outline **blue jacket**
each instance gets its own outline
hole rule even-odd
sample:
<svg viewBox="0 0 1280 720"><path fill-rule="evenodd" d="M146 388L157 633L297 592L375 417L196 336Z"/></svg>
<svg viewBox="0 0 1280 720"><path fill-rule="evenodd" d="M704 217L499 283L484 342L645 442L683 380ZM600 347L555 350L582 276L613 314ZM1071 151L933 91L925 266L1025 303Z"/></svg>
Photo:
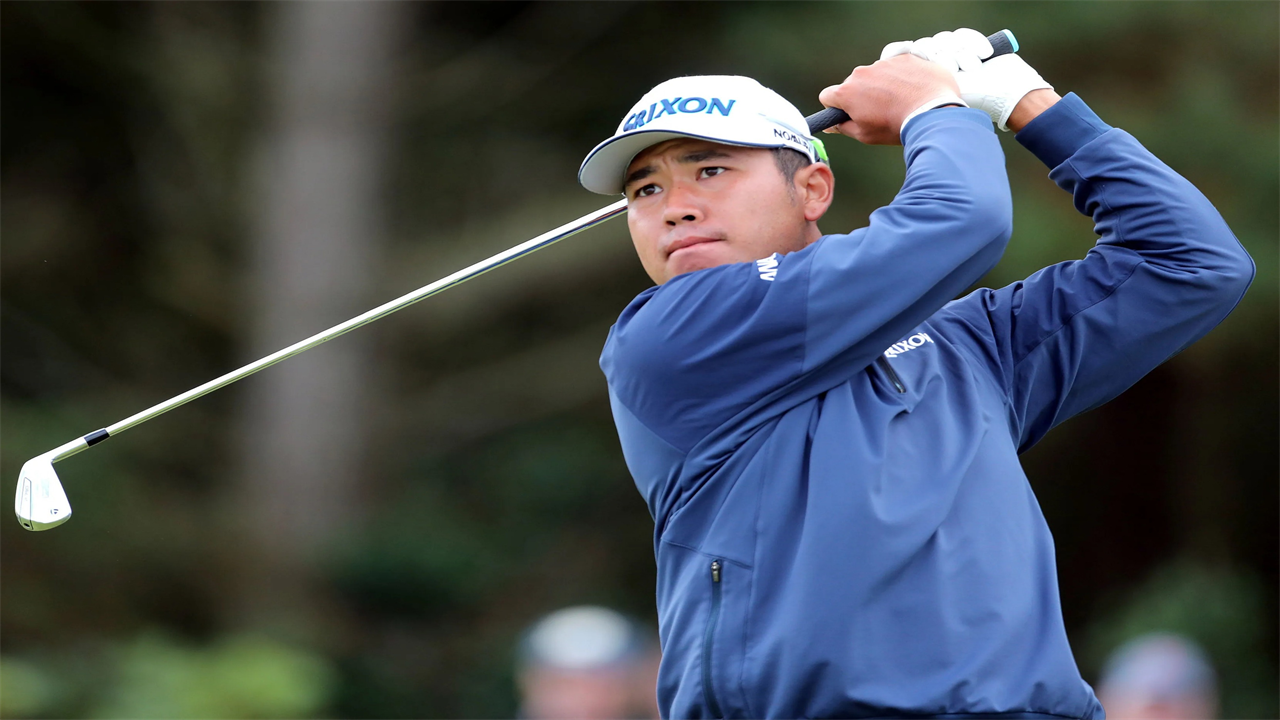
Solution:
<svg viewBox="0 0 1280 720"><path fill-rule="evenodd" d="M1078 671L1063 627L1051 534L1017 458L1052 427L1113 397L1218 324L1238 302L1253 277L1252 262L1208 200L1125 132L1108 126L1072 94L1020 131L1017 139L1052 168L1050 176L1093 221L1100 238L1083 260L1056 264L1006 288L981 290L948 303L997 263L1012 231L1011 201L1001 148L984 112L943 108L916 117L903 133L907 173L900 194L851 235L827 235L800 252L684 274L638 295L612 329L601 360L626 461L655 521L658 609L663 655L657 694L666 717L869 717L952 714L1096 718L1104 712Z"/></svg>

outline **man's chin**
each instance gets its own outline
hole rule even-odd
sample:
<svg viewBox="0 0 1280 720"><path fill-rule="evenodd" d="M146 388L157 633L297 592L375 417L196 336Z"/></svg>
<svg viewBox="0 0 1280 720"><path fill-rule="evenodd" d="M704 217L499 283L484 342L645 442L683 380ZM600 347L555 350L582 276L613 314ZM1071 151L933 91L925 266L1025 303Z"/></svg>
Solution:
<svg viewBox="0 0 1280 720"><path fill-rule="evenodd" d="M735 262L726 252L727 248L722 242L709 242L685 247L668 257L666 268L668 272L668 278L697 271Z"/></svg>

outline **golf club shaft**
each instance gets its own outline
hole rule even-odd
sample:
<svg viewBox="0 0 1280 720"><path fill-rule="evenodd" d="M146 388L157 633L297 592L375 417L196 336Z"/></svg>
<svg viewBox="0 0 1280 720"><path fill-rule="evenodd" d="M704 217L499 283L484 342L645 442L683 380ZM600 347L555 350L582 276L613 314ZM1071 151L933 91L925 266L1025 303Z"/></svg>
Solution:
<svg viewBox="0 0 1280 720"><path fill-rule="evenodd" d="M53 463L64 459L108 438L277 363L422 300L608 220L625 212L627 205L625 198L448 276L287 347L270 355L102 429L59 447L50 453Z"/></svg>

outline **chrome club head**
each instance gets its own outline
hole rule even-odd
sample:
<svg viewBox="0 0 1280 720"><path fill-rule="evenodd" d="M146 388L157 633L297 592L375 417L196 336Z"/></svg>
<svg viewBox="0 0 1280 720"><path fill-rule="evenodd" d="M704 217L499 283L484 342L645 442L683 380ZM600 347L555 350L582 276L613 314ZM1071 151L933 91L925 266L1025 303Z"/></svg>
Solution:
<svg viewBox="0 0 1280 720"><path fill-rule="evenodd" d="M59 480L53 468L52 457L47 453L27 461L21 469L15 503L15 512L20 523L26 530L39 531L56 527L70 518L72 510Z"/></svg>

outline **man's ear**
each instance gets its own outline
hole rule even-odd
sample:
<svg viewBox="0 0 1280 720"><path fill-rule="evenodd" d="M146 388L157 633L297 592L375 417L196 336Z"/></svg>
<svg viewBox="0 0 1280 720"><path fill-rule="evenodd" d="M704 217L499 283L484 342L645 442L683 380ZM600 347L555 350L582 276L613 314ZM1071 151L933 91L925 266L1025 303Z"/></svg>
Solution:
<svg viewBox="0 0 1280 720"><path fill-rule="evenodd" d="M795 187L797 198L803 207L805 220L809 222L815 222L823 216L834 200L834 174L826 163L817 162L801 168L795 173Z"/></svg>

